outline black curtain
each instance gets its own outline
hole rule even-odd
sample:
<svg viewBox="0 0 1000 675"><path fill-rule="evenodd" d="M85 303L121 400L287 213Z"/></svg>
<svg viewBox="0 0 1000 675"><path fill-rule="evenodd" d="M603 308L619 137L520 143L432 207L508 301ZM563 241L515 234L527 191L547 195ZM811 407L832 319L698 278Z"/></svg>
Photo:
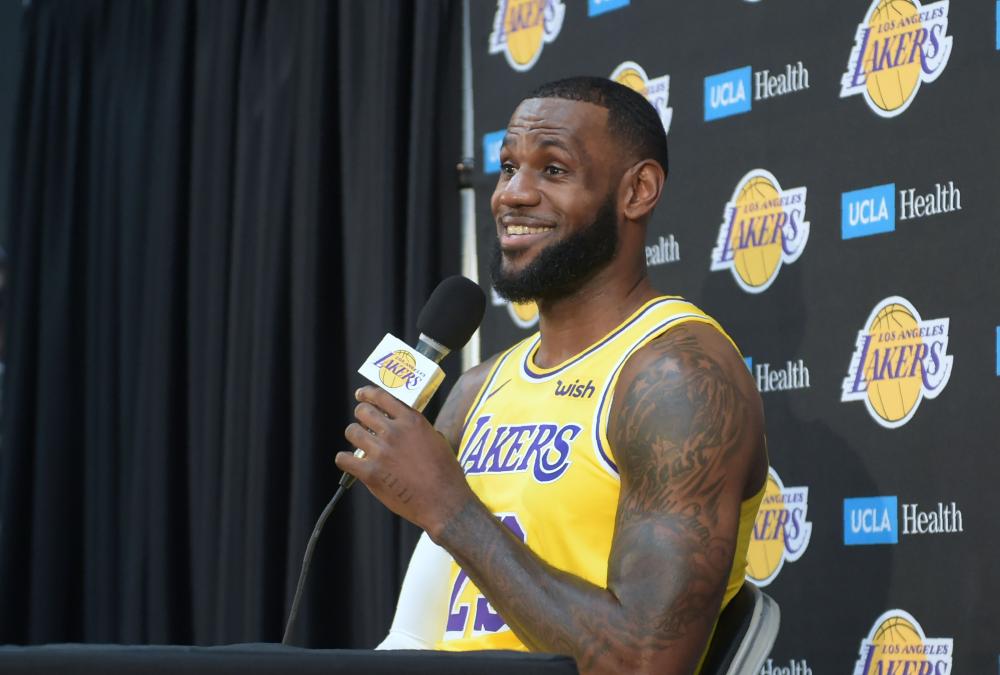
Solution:
<svg viewBox="0 0 1000 675"><path fill-rule="evenodd" d="M108 2L70 0L31 2L23 16L21 76L11 175L9 352L3 392L0 525L0 642L218 643L279 640L309 533L339 476L332 460L351 412L357 367L386 330L412 341L416 314L436 282L459 268L459 219L454 165L460 154L460 2L445 0L298 1ZM318 547L297 636L311 646L372 647L389 625L401 577L417 534L357 487L337 509Z"/></svg>

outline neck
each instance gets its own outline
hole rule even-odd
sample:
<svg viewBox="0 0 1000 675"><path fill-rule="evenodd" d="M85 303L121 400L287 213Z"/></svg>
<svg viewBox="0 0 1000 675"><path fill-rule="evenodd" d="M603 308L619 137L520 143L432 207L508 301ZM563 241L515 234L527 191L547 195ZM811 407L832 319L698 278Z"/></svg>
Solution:
<svg viewBox="0 0 1000 675"><path fill-rule="evenodd" d="M612 265L601 272L571 295L557 300L539 301L539 326L541 337L539 349L534 358L536 365L545 368L556 365L579 353L608 334L641 306L659 294L651 285L644 265L633 269L631 273L623 273Z"/></svg>

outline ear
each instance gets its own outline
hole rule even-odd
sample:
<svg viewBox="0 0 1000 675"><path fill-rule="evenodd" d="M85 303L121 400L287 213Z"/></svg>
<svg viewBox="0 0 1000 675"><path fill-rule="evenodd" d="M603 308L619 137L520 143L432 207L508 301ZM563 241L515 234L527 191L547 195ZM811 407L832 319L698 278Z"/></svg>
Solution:
<svg viewBox="0 0 1000 675"><path fill-rule="evenodd" d="M636 221L641 221L648 217L660 198L665 180L665 173L659 163L648 159L639 161L626 171L622 178L625 200L623 211L626 219Z"/></svg>

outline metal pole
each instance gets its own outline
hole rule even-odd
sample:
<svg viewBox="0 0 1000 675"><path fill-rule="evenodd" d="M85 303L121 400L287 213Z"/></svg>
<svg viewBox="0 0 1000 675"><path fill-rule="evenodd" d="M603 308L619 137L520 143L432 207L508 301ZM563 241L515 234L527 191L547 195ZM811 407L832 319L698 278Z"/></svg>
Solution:
<svg viewBox="0 0 1000 675"><path fill-rule="evenodd" d="M470 181L474 167L474 126L473 85L471 55L470 5L469 0L463 0L462 9L463 15L462 38L462 105L463 109L462 122L462 148L464 168L460 166L460 176L464 176L460 193L461 217L462 222L461 239L461 262L463 275L478 282L478 264L476 235L475 190ZM462 351L462 370L467 370L481 361L480 346L480 331L477 330Z"/></svg>

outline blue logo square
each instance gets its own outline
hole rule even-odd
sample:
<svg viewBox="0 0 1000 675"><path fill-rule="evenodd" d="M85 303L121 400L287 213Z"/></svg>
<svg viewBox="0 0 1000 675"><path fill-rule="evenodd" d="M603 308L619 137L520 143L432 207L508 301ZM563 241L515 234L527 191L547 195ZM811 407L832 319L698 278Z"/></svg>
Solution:
<svg viewBox="0 0 1000 675"><path fill-rule="evenodd" d="M500 172L500 164L499 155L502 142L507 130L504 129L486 134L484 134L482 142L483 150L483 169L485 174L496 173Z"/></svg>
<svg viewBox="0 0 1000 675"><path fill-rule="evenodd" d="M704 81L704 118L705 122L750 111L752 91L751 86L751 66L747 66L706 77Z"/></svg>
<svg viewBox="0 0 1000 675"><path fill-rule="evenodd" d="M877 497L854 498L844 499L843 510L844 544L849 545L894 544L898 543L898 513L896 496L881 496Z"/></svg>
<svg viewBox="0 0 1000 675"><path fill-rule="evenodd" d="M588 16L593 17L608 12L622 8L630 4L630 0L588 0Z"/></svg>
<svg viewBox="0 0 1000 675"><path fill-rule="evenodd" d="M850 239L895 231L895 183L890 183L843 193L841 201L842 217L842 239Z"/></svg>
<svg viewBox="0 0 1000 675"><path fill-rule="evenodd" d="M752 356L745 356L744 359L746 365L748 369L752 372L753 368L753 360Z"/></svg>

